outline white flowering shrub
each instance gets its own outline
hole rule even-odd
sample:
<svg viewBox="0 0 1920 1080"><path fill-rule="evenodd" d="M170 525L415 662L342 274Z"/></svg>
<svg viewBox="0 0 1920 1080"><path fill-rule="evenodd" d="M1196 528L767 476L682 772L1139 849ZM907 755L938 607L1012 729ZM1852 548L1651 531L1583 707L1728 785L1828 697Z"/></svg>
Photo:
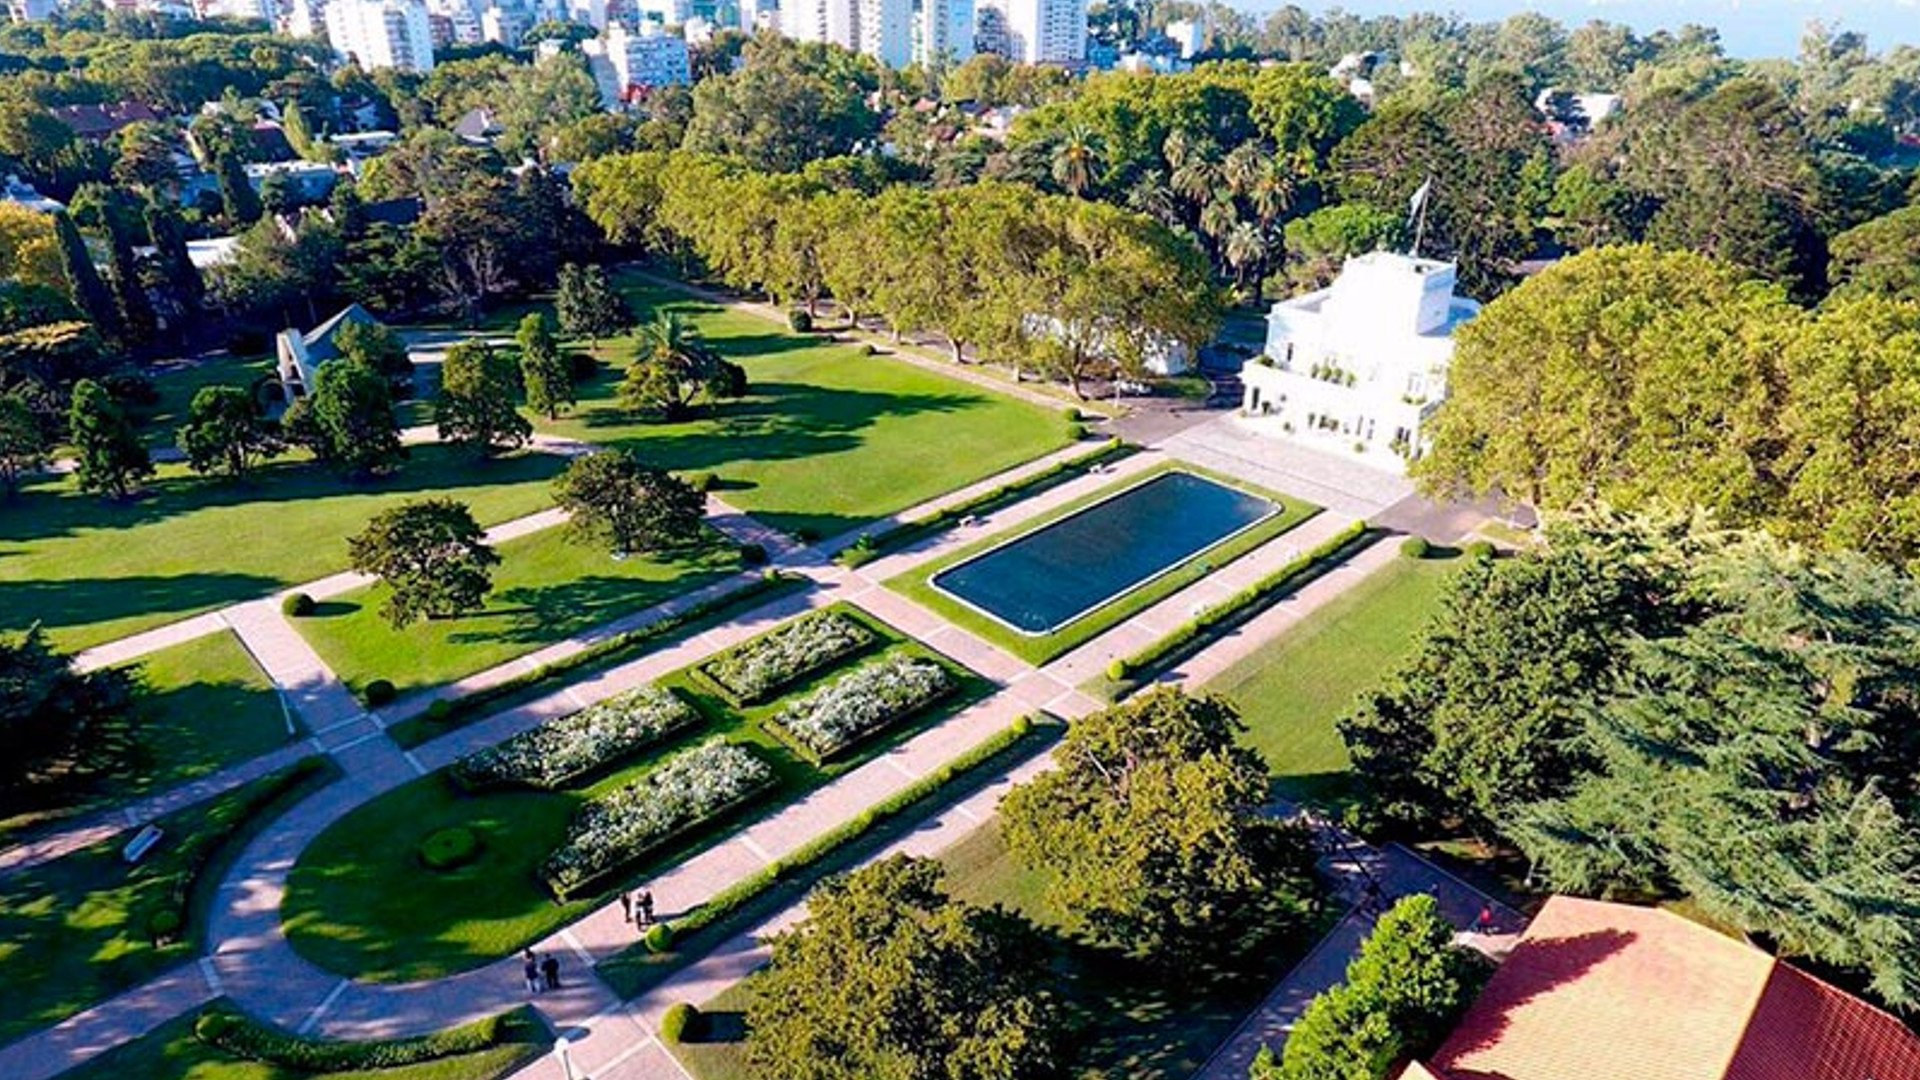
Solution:
<svg viewBox="0 0 1920 1080"><path fill-rule="evenodd" d="M666 689L647 686L612 697L566 717L547 722L461 760L455 767L457 779L470 788L515 784L556 790L603 766L659 742L700 722L702 718L692 706Z"/></svg>
<svg viewBox="0 0 1920 1080"><path fill-rule="evenodd" d="M825 759L954 690L955 682L947 669L930 659L896 654L860 668L782 709L772 722L815 757Z"/></svg>
<svg viewBox="0 0 1920 1080"><path fill-rule="evenodd" d="M870 644L875 639L872 631L853 618L836 611L822 611L796 619L706 661L698 669L734 699L737 704L746 705L767 699L773 692Z"/></svg>
<svg viewBox="0 0 1920 1080"><path fill-rule="evenodd" d="M563 901L576 889L622 868L669 839L736 806L776 782L772 767L747 747L718 738L675 755L646 776L580 808L570 825L564 843L545 860L542 873L551 888Z"/></svg>

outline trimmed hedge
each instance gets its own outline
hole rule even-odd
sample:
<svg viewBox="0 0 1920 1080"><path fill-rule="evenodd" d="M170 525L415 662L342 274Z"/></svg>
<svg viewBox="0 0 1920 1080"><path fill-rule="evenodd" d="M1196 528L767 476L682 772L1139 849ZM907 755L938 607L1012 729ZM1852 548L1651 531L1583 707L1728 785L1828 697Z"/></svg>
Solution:
<svg viewBox="0 0 1920 1080"><path fill-rule="evenodd" d="M1119 683L1133 674L1150 670L1177 654L1183 654L1218 631L1263 607L1281 591L1291 586L1299 577L1367 535L1369 526L1363 521L1356 521L1308 552L1218 604L1207 607L1167 635L1128 657L1116 660L1108 672L1111 681ZM1115 667L1123 673L1114 677Z"/></svg>
<svg viewBox="0 0 1920 1080"><path fill-rule="evenodd" d="M1089 453L1056 464L1020 480L1003 485L919 519L903 523L875 534L863 534L836 556L837 561L850 568L857 567L887 552L947 528L967 517L1014 502L1082 474L1107 461L1123 458L1135 452L1136 448L1114 437Z"/></svg>
<svg viewBox="0 0 1920 1080"><path fill-rule="evenodd" d="M873 630L843 611L825 610L803 615L698 663L695 670L735 707L746 707L772 698L781 690L874 644L879 638Z"/></svg>
<svg viewBox="0 0 1920 1080"><path fill-rule="evenodd" d="M570 656L539 667L531 671L455 699L444 699L434 704L446 706L437 717L430 718L445 725L472 716L491 705L592 665L621 661L662 639L692 625L775 593L804 587L806 579L770 570L766 575L714 598L640 628L602 640Z"/></svg>
<svg viewBox="0 0 1920 1080"><path fill-rule="evenodd" d="M677 1044L700 1035L704 1018L695 1006L686 1002L676 1002L668 1008L662 1018L660 1033L664 1041Z"/></svg>
<svg viewBox="0 0 1920 1080"><path fill-rule="evenodd" d="M194 1023L194 1035L202 1042L235 1057L308 1073L340 1073L395 1068L475 1053L514 1041L514 1033L535 1022L525 1008L431 1035L413 1038L363 1042L325 1041L289 1035L267 1027L227 1006L214 1006Z"/></svg>
<svg viewBox="0 0 1920 1080"><path fill-rule="evenodd" d="M1402 542L1400 549L1402 555L1410 559L1425 559L1431 550L1431 543L1422 536L1410 536Z"/></svg>
<svg viewBox="0 0 1920 1080"><path fill-rule="evenodd" d="M431 832L419 845L417 851L421 863L429 870L447 872L468 864L479 856L481 849L480 839L472 829L462 826L453 826Z"/></svg>
<svg viewBox="0 0 1920 1080"><path fill-rule="evenodd" d="M371 680L365 687L363 693L366 703L370 706L377 707L389 704L397 698L397 689L391 681L383 678Z"/></svg>

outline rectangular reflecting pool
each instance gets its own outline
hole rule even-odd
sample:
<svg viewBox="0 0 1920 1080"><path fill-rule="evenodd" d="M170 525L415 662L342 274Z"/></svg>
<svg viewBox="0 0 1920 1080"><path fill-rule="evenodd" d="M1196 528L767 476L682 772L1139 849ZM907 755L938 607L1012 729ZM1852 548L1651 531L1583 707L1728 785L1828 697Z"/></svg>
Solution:
<svg viewBox="0 0 1920 1080"><path fill-rule="evenodd" d="M1046 634L1171 570L1229 538L1282 511L1275 502L1185 471L1166 472L1030 533L1015 538L932 576L931 585L961 602L1025 634Z"/></svg>

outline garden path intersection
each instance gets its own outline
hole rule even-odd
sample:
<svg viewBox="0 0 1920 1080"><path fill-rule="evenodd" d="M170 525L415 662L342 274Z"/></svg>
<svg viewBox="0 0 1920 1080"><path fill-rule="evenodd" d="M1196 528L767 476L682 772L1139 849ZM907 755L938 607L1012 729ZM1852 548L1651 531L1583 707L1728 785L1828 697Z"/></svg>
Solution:
<svg viewBox="0 0 1920 1080"><path fill-rule="evenodd" d="M1330 538L1354 518L1327 511L1037 668L880 583L1165 463L1166 455L1150 449L1044 490L853 570L830 559L852 536L800 547L710 495L710 522L733 541L765 545L775 568L805 579L805 585L708 629L408 750L391 741L387 725L425 711L433 692L367 712L281 613L280 595L249 601L91 650L82 657L89 667L123 662L168 645L231 628L305 722L309 738L185 788L75 823L60 834L0 853L0 874L44 862L149 818L238 785L312 751L329 755L342 777L296 804L248 844L226 872L208 924L206 956L0 1050L0 1076L21 1080L47 1079L223 994L245 1010L293 1031L341 1039L419 1034L497 1013L526 1001L517 956L432 982L402 984L359 982L323 970L293 950L279 915L289 874L302 851L334 820L383 793L551 718L655 680L808 610L848 602L987 678L995 690L893 748L648 880L661 916L669 921L889 798L1006 728L1016 717L1042 710L1071 721L1103 706L1077 687L1194 614ZM600 1078L686 1075L655 1034L662 1011L673 1000L705 1001L764 959L760 936L799 917L799 905L723 945L633 1001L621 1002L591 969L635 941L618 905L611 902L532 946L564 960L566 988L538 996L536 1006L571 1043L578 1074ZM1376 542L1163 676L1195 687L1387 563L1393 546ZM744 572L443 688L436 695L468 694L737 589L753 576ZM1047 766L1037 758L946 807L893 847L918 853L937 851L986 819L1009 784ZM862 529L870 532L931 513L1087 452L1083 444L1028 463ZM494 542L561 524L558 511L546 511L489 530ZM298 589L322 600L368 584L359 574L338 574ZM560 1076L558 1064L543 1058L524 1073L539 1080Z"/></svg>

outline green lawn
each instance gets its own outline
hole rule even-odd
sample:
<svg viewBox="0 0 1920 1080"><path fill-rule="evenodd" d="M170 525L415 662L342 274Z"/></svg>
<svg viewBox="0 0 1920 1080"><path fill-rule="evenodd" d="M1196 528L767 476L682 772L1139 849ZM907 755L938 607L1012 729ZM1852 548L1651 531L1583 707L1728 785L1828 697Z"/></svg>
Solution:
<svg viewBox="0 0 1920 1080"><path fill-rule="evenodd" d="M155 370L151 377L160 400L154 405L135 410L134 417L146 442L152 448L170 448L175 446L177 429L186 420L193 397L203 388L218 385L229 385L247 389L262 376L274 373L274 359L270 356L239 357L228 355L211 357L195 362L182 362Z"/></svg>
<svg viewBox="0 0 1920 1080"><path fill-rule="evenodd" d="M83 1066L62 1074L62 1080L331 1080L494 1080L507 1076L544 1050L549 1042L537 1023L520 1023L510 1041L475 1052L409 1066L348 1073L310 1073L266 1062L237 1058L197 1038L193 1029L201 1010L167 1023L145 1036L122 1045Z"/></svg>
<svg viewBox="0 0 1920 1080"><path fill-rule="evenodd" d="M368 802L328 828L304 851L291 876L283 913L289 938L303 955L334 972L377 981L405 981L440 977L492 961L582 916L624 882L612 882L602 895L556 904L538 877L538 867L562 839L571 816L587 798L633 782L674 751L718 735L756 746L774 766L780 783L747 811L672 843L634 870L629 880L640 881L737 830L743 821L790 803L985 692L985 682L949 664L962 683L962 693L827 765L816 767L789 750L759 725L787 701L846 670L853 657L773 702L747 710L732 710L683 670L660 680L696 704L708 721L666 746L644 753L579 789L556 792L503 791L467 796L437 772ZM476 861L450 873L427 872L416 860L415 847L428 833L457 823L480 833L485 851ZM854 612L882 635L879 648L934 655L877 621Z"/></svg>
<svg viewBox="0 0 1920 1080"><path fill-rule="evenodd" d="M995 824L974 831L939 856L948 869L948 887L955 897L983 906L1000 906L1031 920L1050 935L1053 964L1068 1013L1065 1076L1077 1080L1160 1080L1190 1077L1317 935L1317 926L1260 959L1253 970L1235 978L1211 980L1183 975L1169 978L1076 943L1068 935L1071 920L1047 902L1045 876L1022 866L1008 851ZM702 1041L674 1047L675 1053L697 1080L754 1080L745 1060L743 1014L755 986L750 977L703 1007L714 1033Z"/></svg>
<svg viewBox="0 0 1920 1080"><path fill-rule="evenodd" d="M1237 704L1250 730L1245 738L1266 759L1282 793L1292 797L1336 800L1346 793L1350 760L1334 723L1360 695L1375 686L1412 651L1425 624L1439 612L1444 582L1459 564L1458 558L1431 557L1417 561L1400 557L1319 610L1277 640L1227 670L1206 687Z"/></svg>
<svg viewBox="0 0 1920 1080"><path fill-rule="evenodd" d="M1178 470L1228 481L1201 468L1182 462L1166 462L1059 506L1011 530L988 536L885 582L887 586L1036 666L1071 651L1135 614L1172 595L1311 518L1320 508L1303 501L1231 480L1232 485L1255 492L1280 503L1283 511L1045 635L1024 635L962 603L934 586L931 579L942 571L1017 536L1024 536L1157 475Z"/></svg>
<svg viewBox="0 0 1920 1080"><path fill-rule="evenodd" d="M175 787L275 749L288 740L284 714L270 682L231 632L221 632L157 651L128 666L137 680L139 695L131 721L103 733L119 763L82 789L63 794L62 805L25 808L17 815L0 820L0 838L49 819Z"/></svg>
<svg viewBox="0 0 1920 1080"><path fill-rule="evenodd" d="M630 340L603 342L599 355L610 360L596 378L582 387L579 408L556 423L534 416L538 428L573 438L631 449L654 465L681 472L713 472L723 498L785 532L822 538L839 534L1067 445L1069 423L1058 413L899 361L864 355L863 346L833 345L822 338L796 335L754 315L630 281L624 291L644 324L662 307L685 314L714 347L747 368L751 394L700 419L667 425L621 410L614 394L634 347Z"/></svg>
<svg viewBox="0 0 1920 1080"><path fill-rule="evenodd" d="M483 611L451 619L422 621L396 631L378 612L389 590L375 585L317 605L314 615L294 620L297 627L337 674L358 693L375 678L389 679L402 693L438 685L487 668L702 585L740 568L738 550L714 534L705 546L672 556L614 559L602 548L568 540L565 529L554 527L500 545L501 563L493 569L494 591Z"/></svg>
<svg viewBox="0 0 1920 1080"><path fill-rule="evenodd" d="M530 454L481 463L446 447L413 447L411 458L394 477L356 485L310 463L287 461L271 466L244 484L198 477L181 466L163 466L150 494L130 503L113 503L77 491L70 478L44 478L28 484L17 500L0 508L0 631L18 630L39 621L61 649L79 649L341 570L347 566L346 540L377 512L411 499L440 494L468 503L479 520L488 525L537 511L551 504L550 481L566 464L552 455Z"/></svg>
<svg viewBox="0 0 1920 1080"><path fill-rule="evenodd" d="M176 943L156 948L148 933L149 921L156 911L175 908L175 889L187 889L190 911L202 911L227 862L252 832L270 822L275 809L319 781L314 776L287 792L288 773L263 779L158 820L164 839L139 865L130 867L120 858L126 834L34 868L0 877L0 968L16 974L0 999L0 1045L82 1010L197 955L197 916Z"/></svg>

